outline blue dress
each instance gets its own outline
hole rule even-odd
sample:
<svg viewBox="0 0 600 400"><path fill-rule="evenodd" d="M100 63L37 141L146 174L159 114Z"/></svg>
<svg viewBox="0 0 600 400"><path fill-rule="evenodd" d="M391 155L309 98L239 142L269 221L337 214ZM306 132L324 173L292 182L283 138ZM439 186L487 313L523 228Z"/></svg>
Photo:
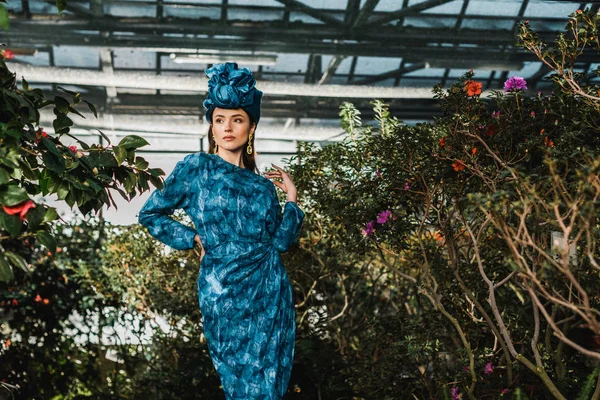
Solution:
<svg viewBox="0 0 600 400"><path fill-rule="evenodd" d="M217 155L200 152L186 156L166 179L162 190L154 190L140 211L138 220L152 236L174 249L185 250L194 248L194 236L198 234L205 249L197 282L198 296L204 332L214 366L220 378L226 399L280 399L287 390L294 358L296 321L291 285L279 253L287 251L297 240L305 214L295 202L287 201L282 211L274 184L268 179L247 169L232 164ZM174 210L183 208L194 223L195 229L174 220L170 217Z"/></svg>

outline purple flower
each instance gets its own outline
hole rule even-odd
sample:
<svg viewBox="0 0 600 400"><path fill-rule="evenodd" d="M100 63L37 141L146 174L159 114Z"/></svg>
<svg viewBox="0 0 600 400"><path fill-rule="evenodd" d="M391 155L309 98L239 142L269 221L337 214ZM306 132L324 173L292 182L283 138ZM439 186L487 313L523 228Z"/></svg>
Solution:
<svg viewBox="0 0 600 400"><path fill-rule="evenodd" d="M499 117L500 119L500 111L495 111L493 112L492 113L492 118L498 119Z"/></svg>
<svg viewBox="0 0 600 400"><path fill-rule="evenodd" d="M469 372L469 370L467 366L462 366L463 371L468 372Z"/></svg>
<svg viewBox="0 0 600 400"><path fill-rule="evenodd" d="M405 183L404 190L408 190L410 189L410 185L408 181L406 182Z"/></svg>
<svg viewBox="0 0 600 400"><path fill-rule="evenodd" d="M391 214L391 210L387 210L385 211L380 212L377 218L377 222L381 224L385 223L387 221Z"/></svg>
<svg viewBox="0 0 600 400"><path fill-rule="evenodd" d="M502 392L499 392L503 395L508 393L510 391L508 390L510 389L506 388L500 391Z"/></svg>
<svg viewBox="0 0 600 400"><path fill-rule="evenodd" d="M366 225L366 227L362 230L362 234L366 236L373 234L374 230L374 221L369 221Z"/></svg>
<svg viewBox="0 0 600 400"><path fill-rule="evenodd" d="M535 112L533 111L531 111L531 114L530 114L532 118L535 118Z"/></svg>
<svg viewBox="0 0 600 400"><path fill-rule="evenodd" d="M462 397L461 396L459 393L459 388L457 387L455 387L451 389L451 396L452 400L458 400Z"/></svg>
<svg viewBox="0 0 600 400"><path fill-rule="evenodd" d="M380 171L379 170L378 168L376 171L376 173L377 177L381 178L382 175Z"/></svg>
<svg viewBox="0 0 600 400"><path fill-rule="evenodd" d="M493 366L492 362L488 362L485 366L484 368L484 372L486 375L490 375L493 371L494 370L494 366Z"/></svg>
<svg viewBox="0 0 600 400"><path fill-rule="evenodd" d="M523 77L518 76L514 76L510 78L504 83L504 90L505 92L516 91L523 91L527 90L527 83Z"/></svg>

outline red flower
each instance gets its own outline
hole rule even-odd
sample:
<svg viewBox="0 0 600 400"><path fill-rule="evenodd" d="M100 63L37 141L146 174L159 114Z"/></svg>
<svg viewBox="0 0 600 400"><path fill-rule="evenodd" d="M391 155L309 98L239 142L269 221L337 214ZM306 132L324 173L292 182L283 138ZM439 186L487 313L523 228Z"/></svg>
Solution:
<svg viewBox="0 0 600 400"><path fill-rule="evenodd" d="M77 152L77 149L76 145L72 145L68 147L69 149L75 153Z"/></svg>
<svg viewBox="0 0 600 400"><path fill-rule="evenodd" d="M439 141L438 143L439 147L444 147L445 145L446 137L442 137Z"/></svg>
<svg viewBox="0 0 600 400"><path fill-rule="evenodd" d="M471 80L467 80L465 83L465 90L467 91L467 95L470 96L480 95L482 92L482 83L480 82L475 81Z"/></svg>
<svg viewBox="0 0 600 400"><path fill-rule="evenodd" d="M553 147L554 145L553 141L549 139L548 139L547 135L544 139L544 144L549 147Z"/></svg>
<svg viewBox="0 0 600 400"><path fill-rule="evenodd" d="M2 206L4 211L9 215L15 215L19 214L21 220L26 220L25 216L26 214L30 208L35 208L35 204L32 200L28 200L26 201L14 206Z"/></svg>
<svg viewBox="0 0 600 400"><path fill-rule="evenodd" d="M14 54L12 51L4 49L0 51L0 55L5 59L10 60L14 59Z"/></svg>
<svg viewBox="0 0 600 400"><path fill-rule="evenodd" d="M456 160L452 165L453 169L457 172L462 171L465 169L465 165L460 161Z"/></svg>
<svg viewBox="0 0 600 400"><path fill-rule="evenodd" d="M476 154L477 150L477 148L475 147L471 150L471 154L474 155Z"/></svg>
<svg viewBox="0 0 600 400"><path fill-rule="evenodd" d="M19 305L18 304L18 300L17 299L13 299L12 301L12 305L15 306Z"/></svg>
<svg viewBox="0 0 600 400"><path fill-rule="evenodd" d="M40 129L40 130L37 131L36 138L36 143L39 143L41 139L42 138L46 138L50 136L44 131Z"/></svg>
<svg viewBox="0 0 600 400"><path fill-rule="evenodd" d="M45 305L49 304L50 300L49 302L49 299L45 298L44 297L43 302Z"/></svg>
<svg viewBox="0 0 600 400"><path fill-rule="evenodd" d="M41 296L38 294L35 298L35 302L41 302L42 300Z"/></svg>

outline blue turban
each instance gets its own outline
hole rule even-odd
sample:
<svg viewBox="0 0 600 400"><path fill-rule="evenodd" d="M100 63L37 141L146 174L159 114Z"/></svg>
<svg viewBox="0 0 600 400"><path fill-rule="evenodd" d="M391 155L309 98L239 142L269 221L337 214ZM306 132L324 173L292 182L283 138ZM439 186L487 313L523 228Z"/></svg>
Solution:
<svg viewBox="0 0 600 400"><path fill-rule="evenodd" d="M216 64L205 71L209 78L208 85L208 98L204 101L203 105L206 109L206 119L210 124L212 121L212 113L215 107L230 109L234 109L241 108L246 111L255 123L258 123L260 118L260 104L263 92L255 88L256 82L251 71L247 68L238 68L237 63L226 62L228 63Z"/></svg>

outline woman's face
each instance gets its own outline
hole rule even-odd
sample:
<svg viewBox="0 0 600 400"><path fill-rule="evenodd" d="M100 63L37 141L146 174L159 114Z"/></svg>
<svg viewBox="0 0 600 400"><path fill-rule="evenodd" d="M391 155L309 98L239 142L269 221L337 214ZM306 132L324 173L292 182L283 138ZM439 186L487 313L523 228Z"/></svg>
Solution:
<svg viewBox="0 0 600 400"><path fill-rule="evenodd" d="M214 108L212 116L212 130L216 144L221 148L231 151L236 151L241 147L245 146L248 141L250 133L254 132L256 125L251 123L249 116L243 109L230 109Z"/></svg>

